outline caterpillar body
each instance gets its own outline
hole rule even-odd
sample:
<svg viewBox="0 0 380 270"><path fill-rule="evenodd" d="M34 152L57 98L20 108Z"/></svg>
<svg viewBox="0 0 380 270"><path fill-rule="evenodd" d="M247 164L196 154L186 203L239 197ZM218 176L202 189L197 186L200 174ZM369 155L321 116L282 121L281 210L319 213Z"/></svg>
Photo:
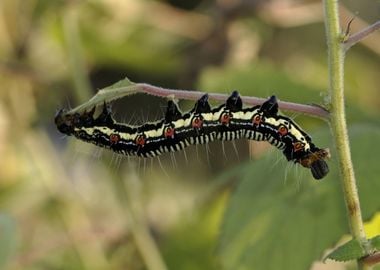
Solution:
<svg viewBox="0 0 380 270"><path fill-rule="evenodd" d="M207 143L216 140L233 140L243 138L260 141L267 141L283 152L288 161L292 161L310 169L314 179L321 179L330 171L325 160L329 157L328 149L320 149L314 145L309 135L305 132L291 119L278 113L278 105L276 97L272 96L261 105L243 109L243 104L238 92L234 91L227 100L226 103L215 108L210 107L207 94L203 95L195 104L194 108L185 114L181 112L174 101L169 99L164 119L153 123L148 123L137 127L116 122L113 118L110 107L105 103L101 113L95 118L95 107L89 111L81 113L71 113L61 110L56 114L55 123L59 131L67 135L72 135L81 140L103 147L108 148L120 154L144 157L153 157L166 152L178 151L190 145Z"/></svg>

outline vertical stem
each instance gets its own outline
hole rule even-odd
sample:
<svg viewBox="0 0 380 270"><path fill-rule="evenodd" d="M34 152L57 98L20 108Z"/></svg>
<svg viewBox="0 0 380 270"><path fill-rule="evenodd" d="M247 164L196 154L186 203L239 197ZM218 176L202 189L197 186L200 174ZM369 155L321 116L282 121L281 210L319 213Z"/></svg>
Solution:
<svg viewBox="0 0 380 270"><path fill-rule="evenodd" d="M66 44L67 48L67 52L70 69L72 76L74 84L75 96L81 103L88 99L92 94L91 86L89 81L81 46L80 37L78 30L78 17L79 15L77 10L68 5L68 7L64 15L63 26Z"/></svg>
<svg viewBox="0 0 380 270"><path fill-rule="evenodd" d="M139 201L137 197L135 197L138 190L134 184L140 182L132 165L128 169L128 174L130 177L128 187L122 179L114 179L113 183L121 204L123 206L123 210L125 217L126 224L131 232L133 238L147 269L150 270L166 270L168 269L163 259L156 243L149 230L148 224L142 216L139 207Z"/></svg>
<svg viewBox="0 0 380 270"><path fill-rule="evenodd" d="M324 0L325 22L328 50L329 79L331 100L331 125L333 136L337 150L339 164L339 168L341 176L345 202L347 208L351 232L353 237L361 241L364 248L366 248L366 237L363 224L357 187L351 158L349 142L347 131L345 112L344 95L344 50L341 42L342 38L341 29L339 21L338 0ZM359 269L370 269L365 266L359 262Z"/></svg>

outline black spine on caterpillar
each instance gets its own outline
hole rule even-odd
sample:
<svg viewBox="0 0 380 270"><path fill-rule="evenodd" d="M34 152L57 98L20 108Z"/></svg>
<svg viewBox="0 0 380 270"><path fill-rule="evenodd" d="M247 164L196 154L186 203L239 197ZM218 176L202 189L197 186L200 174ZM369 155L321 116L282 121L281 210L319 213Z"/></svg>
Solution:
<svg viewBox="0 0 380 270"><path fill-rule="evenodd" d="M202 144L217 140L232 140L242 138L261 141L267 141L283 152L287 160L296 162L307 168L311 169L312 174L315 179L321 179L327 174L329 170L325 159L329 157L329 150L317 148L313 143L310 137L295 123L290 118L278 114L278 105L276 97L272 96L261 105L250 108L244 108L238 92L234 91L224 104L212 109L208 102L208 95L206 94L197 101L193 109L183 115L174 101L169 100L164 119L153 123L149 123L139 126L131 126L119 123L114 120L109 106L104 104L102 112L94 118L95 109L79 114L69 114L63 110L59 111L54 119L59 131L65 134L74 136L81 140L95 144L125 155L134 155L144 157L152 157L167 152L177 151L193 144Z"/></svg>

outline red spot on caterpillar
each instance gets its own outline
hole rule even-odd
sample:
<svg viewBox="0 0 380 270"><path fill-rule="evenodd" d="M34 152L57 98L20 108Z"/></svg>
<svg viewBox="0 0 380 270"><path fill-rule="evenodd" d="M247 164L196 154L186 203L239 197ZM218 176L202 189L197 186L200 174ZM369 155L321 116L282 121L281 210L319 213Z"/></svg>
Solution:
<svg viewBox="0 0 380 270"><path fill-rule="evenodd" d="M135 142L138 146L142 146L141 147L145 145L146 139L145 141L145 136L143 135L138 135L135 140Z"/></svg>
<svg viewBox="0 0 380 270"><path fill-rule="evenodd" d="M278 133L282 136L286 135L288 132L288 128L283 125L281 125L278 130Z"/></svg>
<svg viewBox="0 0 380 270"><path fill-rule="evenodd" d="M220 123L224 125L228 125L231 119L231 115L230 117L229 113L223 113L220 118Z"/></svg>
<svg viewBox="0 0 380 270"><path fill-rule="evenodd" d="M300 142L296 142L294 143L293 144L293 148L294 152L296 152L302 150L304 146L304 144Z"/></svg>
<svg viewBox="0 0 380 270"><path fill-rule="evenodd" d="M111 134L110 133L109 140L111 145L115 144L120 140L120 136L117 134L113 134L115 133Z"/></svg>
<svg viewBox="0 0 380 270"><path fill-rule="evenodd" d="M257 115L254 115L252 119L252 123L255 125L259 125L262 121L262 117L261 116L256 114Z"/></svg>
<svg viewBox="0 0 380 270"><path fill-rule="evenodd" d="M175 129L171 127L167 127L165 130L164 135L166 138L174 138Z"/></svg>
<svg viewBox="0 0 380 270"><path fill-rule="evenodd" d="M192 127L195 128L201 128L203 125L203 120L199 117L195 117L192 121Z"/></svg>

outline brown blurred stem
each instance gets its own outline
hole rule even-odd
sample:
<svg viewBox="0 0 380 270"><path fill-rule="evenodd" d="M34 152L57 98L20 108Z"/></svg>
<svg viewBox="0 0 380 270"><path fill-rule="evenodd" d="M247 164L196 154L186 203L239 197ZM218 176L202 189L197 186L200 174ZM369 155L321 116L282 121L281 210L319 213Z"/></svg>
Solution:
<svg viewBox="0 0 380 270"><path fill-rule="evenodd" d="M163 88L144 83L138 83L132 84L123 87L115 88L106 88L98 91L96 95L87 102L69 111L69 113L72 113L89 109L99 104L137 93L145 93L151 95L163 97L169 97L179 99L196 100L206 93L195 91L171 89ZM313 105L307 105L289 102L279 101L279 107L284 110L307 114L313 116L323 118L329 118L329 112L325 109L319 106ZM242 99L245 104L252 105L261 105L266 99L262 98L242 96ZM209 93L209 100L224 101L228 98L228 94Z"/></svg>
<svg viewBox="0 0 380 270"><path fill-rule="evenodd" d="M380 252L373 254L366 257L362 259L362 262L366 265L370 266L375 265L379 263L380 263Z"/></svg>
<svg viewBox="0 0 380 270"><path fill-rule="evenodd" d="M344 42L345 50L347 50L354 45L370 35L372 33L380 29L380 20L378 21L364 29L348 37Z"/></svg>

